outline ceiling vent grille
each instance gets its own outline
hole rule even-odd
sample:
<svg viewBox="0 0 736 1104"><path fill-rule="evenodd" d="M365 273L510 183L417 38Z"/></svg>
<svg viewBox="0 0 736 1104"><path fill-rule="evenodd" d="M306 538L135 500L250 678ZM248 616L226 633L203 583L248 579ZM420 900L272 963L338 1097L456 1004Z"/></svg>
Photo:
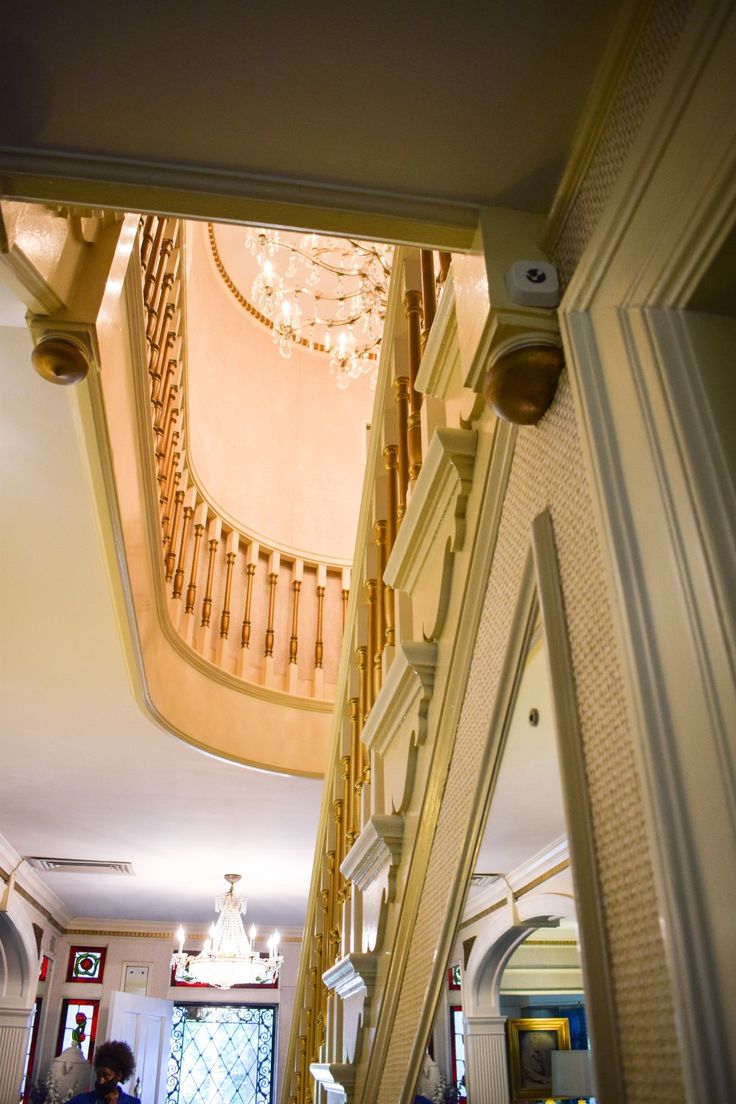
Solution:
<svg viewBox="0 0 736 1104"><path fill-rule="evenodd" d="M494 873L475 873L471 875L470 883L474 887L483 887L491 884L500 879L502 875Z"/></svg>
<svg viewBox="0 0 736 1104"><path fill-rule="evenodd" d="M56 873L134 875L132 863L121 861L109 861L31 856L27 856L26 860L31 867L41 871Z"/></svg>

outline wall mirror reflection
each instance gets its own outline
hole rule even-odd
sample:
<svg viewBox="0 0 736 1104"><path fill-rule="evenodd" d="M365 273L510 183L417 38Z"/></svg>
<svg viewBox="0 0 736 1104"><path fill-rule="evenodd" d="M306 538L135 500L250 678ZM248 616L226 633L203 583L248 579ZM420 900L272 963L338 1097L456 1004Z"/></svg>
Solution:
<svg viewBox="0 0 736 1104"><path fill-rule="evenodd" d="M505 670L489 733L489 775L483 782L485 808L460 921L441 990L416 1091L417 1102L506 1104L510 1101L595 1100L595 1056L589 1023L589 997L581 950L579 902L571 855L571 826L578 842L585 825L567 814L571 806L585 813L575 789L575 718L561 620L556 622L549 602L541 602L538 573L549 575L542 588L554 597L554 562L550 527L546 516L536 528L536 569L531 554L517 610L515 637L510 640ZM587 870L583 845L580 865ZM591 939L594 959L596 938Z"/></svg>

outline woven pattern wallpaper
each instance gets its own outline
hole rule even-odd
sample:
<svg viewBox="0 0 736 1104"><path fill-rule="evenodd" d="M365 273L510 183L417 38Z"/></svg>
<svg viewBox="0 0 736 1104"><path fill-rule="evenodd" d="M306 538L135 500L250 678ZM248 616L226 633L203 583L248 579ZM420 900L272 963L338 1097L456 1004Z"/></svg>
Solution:
<svg viewBox="0 0 736 1104"><path fill-rule="evenodd" d="M647 108L655 93L693 6L693 0L657 0L646 24L639 44L611 107L599 142L555 243L555 257L563 282L567 283L599 219L608 198L619 176L630 148L637 134Z"/></svg>
<svg viewBox="0 0 736 1104"><path fill-rule="evenodd" d="M672 1005L659 927L652 871L645 837L643 807L625 703L623 674L613 629L611 602L569 385L564 373L554 405L538 427L520 429L495 557L491 571L451 765L378 1097L382 1102L399 1100L445 912L449 871L454 870L469 824L468 805L485 746L487 724L504 657L534 516L548 507L553 520L568 622L604 910L615 991L627 1104L678 1104L683 1100ZM597 150L557 243L558 262L566 276L574 269L619 174L642 119L687 19L689 1L657 2L610 113Z"/></svg>

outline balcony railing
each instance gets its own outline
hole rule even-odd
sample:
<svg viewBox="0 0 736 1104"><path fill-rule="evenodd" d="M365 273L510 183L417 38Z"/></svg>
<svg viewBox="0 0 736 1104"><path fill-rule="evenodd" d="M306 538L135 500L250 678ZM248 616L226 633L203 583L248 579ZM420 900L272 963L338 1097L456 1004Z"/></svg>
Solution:
<svg viewBox="0 0 736 1104"><path fill-rule="evenodd" d="M341 985L329 972L340 973L349 954L363 950L363 934L371 925L371 890L353 860L366 849L367 835L379 821L389 850L393 831L400 834L399 817L391 815L398 806L387 757L377 753L371 719L376 701L390 696L396 701L393 684L401 682L408 670L407 655L413 635L411 601L386 581L388 561L398 542L405 517L442 404L426 398L415 386L440 296L448 283L450 255L397 248L392 273L353 570L353 587L348 610L333 721L332 757L328 764L287 1063L281 1097L282 1104L312 1104L316 1088L309 1066L339 1061L340 1044L330 1036L336 1029L335 1004ZM411 674L422 667L422 649L433 651L434 643L414 645Z"/></svg>
<svg viewBox="0 0 736 1104"><path fill-rule="evenodd" d="M244 529L237 529L214 509L193 473L187 445L185 344L184 337L183 224L176 219L151 216L140 220L140 251L150 394L151 438L156 464L161 532L161 553L171 619L183 641L207 661L245 681L310 698L333 698L350 588L350 571L345 566L299 558L276 546L267 546Z"/></svg>

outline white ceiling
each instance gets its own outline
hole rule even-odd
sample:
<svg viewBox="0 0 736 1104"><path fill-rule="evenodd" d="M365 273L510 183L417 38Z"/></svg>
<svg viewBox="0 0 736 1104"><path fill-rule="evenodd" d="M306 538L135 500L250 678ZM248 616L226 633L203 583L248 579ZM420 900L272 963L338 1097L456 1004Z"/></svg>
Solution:
<svg viewBox="0 0 736 1104"><path fill-rule="evenodd" d="M91 492L76 425L73 391L44 383L30 367L31 341L25 328L0 328L0 509L3 519L0 669L0 831L20 854L131 861L136 876L43 874L43 879L76 917L196 922L212 920L214 896L224 888L222 873L241 872L251 918L259 925L286 927L303 923L320 797L319 781L263 774L204 755L153 725L134 702L116 622ZM3 292L0 305L5 320L18 321L12 298Z"/></svg>
<svg viewBox="0 0 736 1104"><path fill-rule="evenodd" d="M583 6L575 0L467 3L403 5L385 0L350 6L330 0L320 4L209 4L205 15L198 4L147 5L143 17L137 5L76 5L74 19L58 1L17 5L0 42L5 93L0 103L0 167L13 172L37 158L58 154L49 174L150 183L161 173L174 180L183 164L219 175L213 190L237 195L245 178L252 196L268 194L273 182L302 186L306 202L311 184L371 195L374 208L401 211L401 200L413 196L450 204L493 204L540 211L549 207L582 107L619 7L608 0L591 0Z"/></svg>

